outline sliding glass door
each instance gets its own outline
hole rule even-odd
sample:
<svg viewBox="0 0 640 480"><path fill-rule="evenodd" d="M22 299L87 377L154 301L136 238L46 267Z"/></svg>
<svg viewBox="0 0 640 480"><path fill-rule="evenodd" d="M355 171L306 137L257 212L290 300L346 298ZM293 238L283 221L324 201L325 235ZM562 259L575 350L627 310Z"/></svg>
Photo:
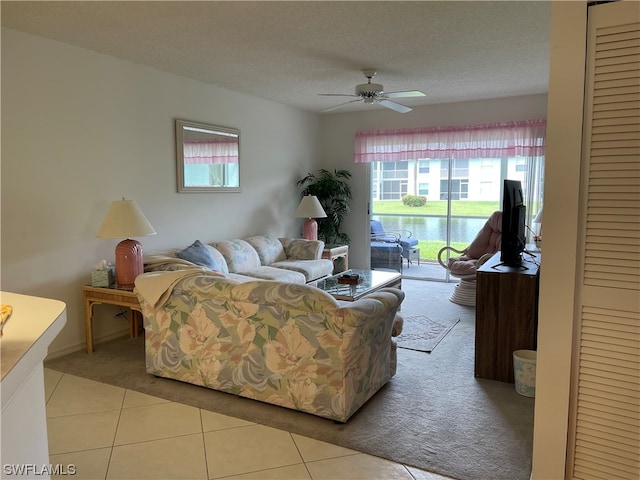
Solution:
<svg viewBox="0 0 640 480"><path fill-rule="evenodd" d="M380 221L385 230L402 232L406 236L409 231L414 238L418 239L419 261L415 258L410 263L404 258L403 275L409 278L449 281L448 272L437 263L438 253L445 245L462 250L470 243L492 213L501 209L502 184L505 178L521 181L527 208L527 225L537 232L537 227L531 223L541 207L543 184L543 157L511 157L507 158L447 159L425 159L391 162L371 162L371 219Z"/></svg>

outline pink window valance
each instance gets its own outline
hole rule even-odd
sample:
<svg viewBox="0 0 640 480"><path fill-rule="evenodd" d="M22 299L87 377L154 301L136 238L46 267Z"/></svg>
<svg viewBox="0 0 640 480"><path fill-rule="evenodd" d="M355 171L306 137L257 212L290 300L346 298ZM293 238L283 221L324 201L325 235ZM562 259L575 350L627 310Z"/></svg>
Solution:
<svg viewBox="0 0 640 480"><path fill-rule="evenodd" d="M210 139L202 140L188 139L184 141L184 160L185 164L238 164L238 143L237 139L219 138L221 139Z"/></svg>
<svg viewBox="0 0 640 480"><path fill-rule="evenodd" d="M354 163L418 160L427 158L442 159L502 158L520 156L543 156L545 148L546 119L531 120L466 126L455 126L391 130L361 131L356 133L354 152Z"/></svg>

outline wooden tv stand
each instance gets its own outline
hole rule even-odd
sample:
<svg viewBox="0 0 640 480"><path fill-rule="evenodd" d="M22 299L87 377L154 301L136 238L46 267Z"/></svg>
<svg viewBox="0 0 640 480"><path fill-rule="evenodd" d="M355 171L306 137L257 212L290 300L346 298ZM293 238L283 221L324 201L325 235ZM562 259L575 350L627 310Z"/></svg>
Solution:
<svg viewBox="0 0 640 480"><path fill-rule="evenodd" d="M475 353L475 377L514 383L513 360L513 352L520 349L535 350L537 346L537 330L540 253L531 255L524 252L522 269L501 265L499 251L477 271Z"/></svg>

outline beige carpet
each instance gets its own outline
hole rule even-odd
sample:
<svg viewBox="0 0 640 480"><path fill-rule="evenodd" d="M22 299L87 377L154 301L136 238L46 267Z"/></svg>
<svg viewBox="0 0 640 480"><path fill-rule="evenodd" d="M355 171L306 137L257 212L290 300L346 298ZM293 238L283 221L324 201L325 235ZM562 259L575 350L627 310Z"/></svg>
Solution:
<svg viewBox="0 0 640 480"><path fill-rule="evenodd" d="M444 319L436 321L424 315L414 315L410 316L404 316L404 325L402 333L397 337L398 347L408 349L429 353L431 352L459 321L459 319Z"/></svg>
<svg viewBox="0 0 640 480"><path fill-rule="evenodd" d="M474 341L474 309L453 304L447 300L453 285L403 280L403 289L407 294L403 309L403 316L426 315L430 318L460 318L460 322L448 333L431 354L405 349L398 349L398 373L345 424L338 424L322 418L171 380L154 377L145 373L143 340L124 338L97 345L94 354L78 352L45 363L49 368L271 426L392 460L461 480L528 480L530 476L534 400L517 394L512 384L476 379L473 373Z"/></svg>

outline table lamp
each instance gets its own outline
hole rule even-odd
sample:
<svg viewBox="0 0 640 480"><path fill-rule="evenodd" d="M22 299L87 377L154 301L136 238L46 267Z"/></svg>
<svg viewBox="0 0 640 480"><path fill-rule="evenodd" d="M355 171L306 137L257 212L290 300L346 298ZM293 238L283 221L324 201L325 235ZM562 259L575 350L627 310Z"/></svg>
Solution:
<svg viewBox="0 0 640 480"><path fill-rule="evenodd" d="M128 238L142 236L153 235L157 233L148 221L135 201L123 199L112 203L97 234L97 238L127 238L116 245L115 258L116 281L119 287L132 288L136 277L143 272L143 259L142 246L138 241Z"/></svg>
<svg viewBox="0 0 640 480"><path fill-rule="evenodd" d="M303 238L309 240L317 240L317 232L318 228L317 223L313 218L325 218L327 216L316 196L308 195L303 197L296 211L295 216L298 218L306 218L306 219L303 225Z"/></svg>

